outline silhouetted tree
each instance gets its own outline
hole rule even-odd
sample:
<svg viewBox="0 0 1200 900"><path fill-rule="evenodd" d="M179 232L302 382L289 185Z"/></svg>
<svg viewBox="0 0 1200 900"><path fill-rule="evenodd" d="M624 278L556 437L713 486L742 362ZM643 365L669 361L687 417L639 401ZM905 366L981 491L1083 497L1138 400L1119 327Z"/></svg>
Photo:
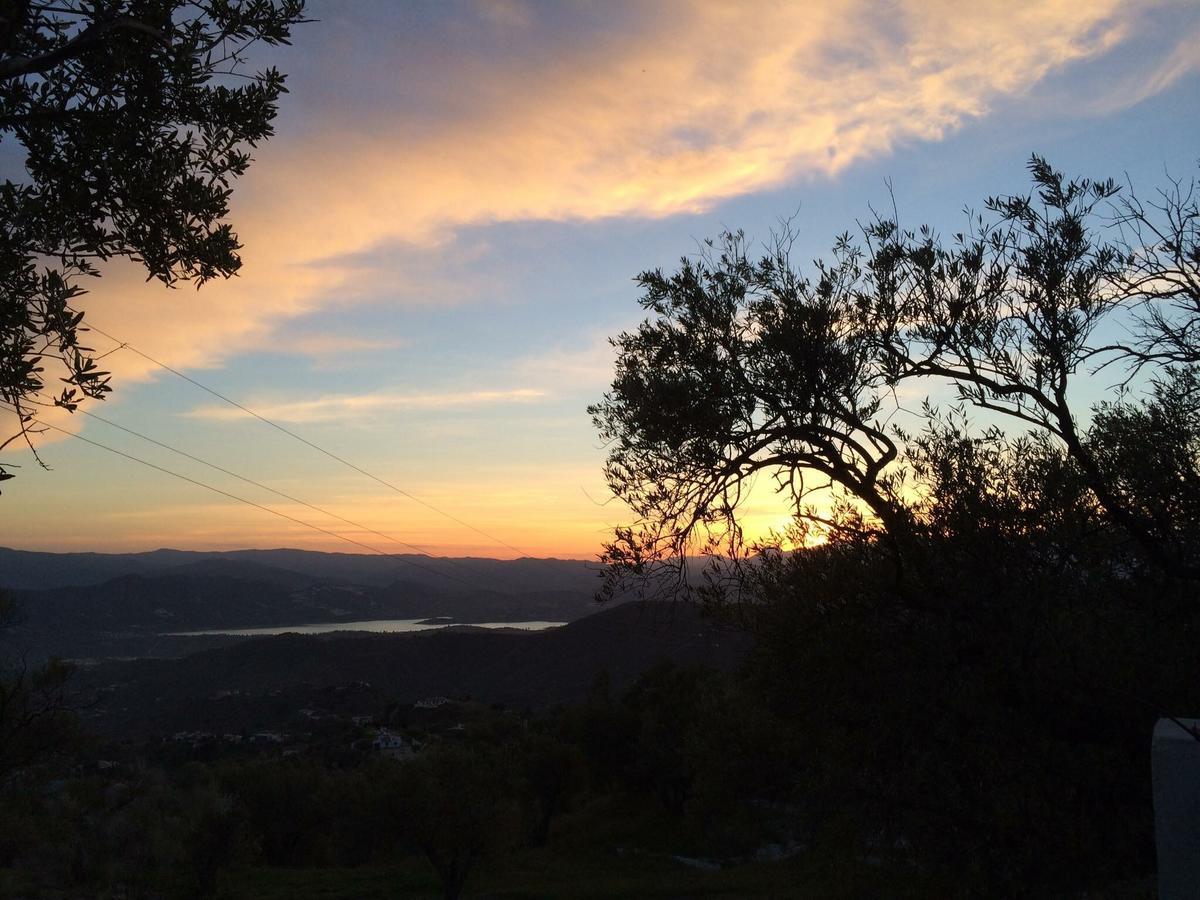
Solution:
<svg viewBox="0 0 1200 900"><path fill-rule="evenodd" d="M771 476L799 512L811 492L835 485L866 504L879 519L897 528L906 514L884 473L899 449L878 415L887 385L872 334L865 330L855 288L861 282L860 255L845 236L838 241L832 264L817 263L812 279L797 273L788 257L790 241L785 234L759 262L749 260L744 235L727 233L695 259L684 259L675 275L650 270L639 276L642 306L651 314L636 331L619 335L613 342L619 351L616 378L602 402L588 409L602 438L611 444L605 470L610 489L638 516L633 527L619 529L604 556L616 569L641 575L667 573L681 581L688 552L700 548L738 552L741 538L735 515L752 479L761 472Z"/></svg>
<svg viewBox="0 0 1200 900"><path fill-rule="evenodd" d="M1196 248L1195 209L1181 202L1169 207L1165 217L1176 235L1158 253L1130 243L1115 222L1153 224L1149 215L1133 196L1120 199L1114 181L1069 180L1036 155L1029 162L1035 194L988 198L987 215L974 217L970 229L945 243L932 228L903 231L894 219L877 219L865 229L868 253L863 283L856 289L867 330L877 337L878 361L890 385L927 377L952 382L962 400L1048 433L1060 441L1108 517L1136 539L1147 556L1174 573L1196 575L1113 485L1086 439L1086 427L1071 399L1076 378L1090 366L1131 356L1141 362L1187 359L1182 346L1195 326L1188 309L1199 310L1200 258ZM1141 333L1125 327L1123 341L1106 340L1099 327L1140 313ZM1164 340L1175 352L1153 355Z"/></svg>
<svg viewBox="0 0 1200 900"><path fill-rule="evenodd" d="M552 822L563 811L573 795L580 790L584 782L585 761L582 752L576 747L549 734L531 733L514 743L513 750L516 756L520 794L528 808L525 816L527 840L531 846L542 847L547 844Z"/></svg>
<svg viewBox="0 0 1200 900"><path fill-rule="evenodd" d="M1118 277L1122 294L1133 301L1136 316L1135 341L1120 343L1113 348L1136 371L1146 365L1200 364L1200 198L1195 180L1171 179L1167 187L1158 191L1156 200L1144 201L1130 191L1119 198L1114 223L1124 258Z"/></svg>
<svg viewBox="0 0 1200 900"><path fill-rule="evenodd" d="M1196 366L1174 367L1152 381L1149 396L1137 401L1104 402L1097 407L1085 444L1114 495L1171 560L1192 571L1200 564L1200 372Z"/></svg>
<svg viewBox="0 0 1200 900"><path fill-rule="evenodd" d="M291 27L302 20L303 0L57 0L53 3L13 0L0 6L0 140L13 144L25 158L25 179L0 184L0 402L16 413L22 430L0 446L24 437L33 407L49 403L73 410L82 399L104 397L110 381L82 344L81 277L99 275L98 263L119 256L144 264L148 276L168 285L230 275L238 269L240 244L226 219L232 182L246 171L252 147L269 137L285 78L273 68L251 75L243 71L247 52L254 43L287 44ZM48 364L67 382L56 395L38 397L50 382Z"/></svg>
<svg viewBox="0 0 1200 900"><path fill-rule="evenodd" d="M1193 192L1177 184L1155 213L1108 181L1068 180L1037 155L1029 163L1035 194L993 197L967 230L946 242L932 229L904 230L892 219L877 217L864 228L861 247L845 234L836 241L832 263L816 262L807 276L788 259L792 238L785 230L758 262L750 261L742 234L726 234L670 276L656 270L639 276L647 320L612 341L619 351L612 389L589 412L610 449L605 469L610 488L637 516L633 526L619 528L605 553L613 582L630 573L643 579L667 572L680 582L688 553L720 551L734 557L741 546L736 513L755 474L769 475L800 516L813 488L831 488L854 501L893 543L911 530L911 501L901 488L904 436L888 425L900 387L934 381L954 386L961 401L1057 440L1106 518L1134 539L1145 557L1173 575L1196 576L1196 566L1179 553L1187 523L1164 520L1179 504L1160 504L1157 521L1119 483L1120 475L1104 466L1073 396L1080 376L1103 364L1126 361L1137 367L1190 362L1200 322L1200 262ZM1149 231L1159 242L1148 250L1139 243Z"/></svg>
<svg viewBox="0 0 1200 900"><path fill-rule="evenodd" d="M497 754L486 748L455 744L446 744L424 750L417 758L397 765L393 777L380 784L392 806L394 816L403 823L404 837L427 857L442 883L446 900L458 900L469 876L486 857L518 842L521 829L520 810L511 793L510 777Z"/></svg>
<svg viewBox="0 0 1200 900"><path fill-rule="evenodd" d="M76 715L79 699L71 686L72 666L57 659L42 663L32 663L25 652L4 634L21 619L19 609L10 594L0 589L0 785L13 770L43 761L73 748L79 735Z"/></svg>
<svg viewBox="0 0 1200 900"><path fill-rule="evenodd" d="M949 874L966 894L1006 896L1036 888L1058 895L1146 871L1153 861L1147 736L1155 717L1194 706L1195 575L1200 569L1200 399L1197 213L1190 187L1177 183L1149 208L1108 181L1069 180L1034 156L1032 195L992 198L966 231L946 242L930 228L909 231L880 216L865 225L861 245L838 238L832 263L816 263L807 278L788 261L786 232L753 264L740 234L726 235L670 276L655 271L641 276L646 322L613 340L619 354L612 389L590 413L610 449L605 475L636 517L607 547L610 585L664 574L671 588L712 585L682 578L689 552L742 552L736 518L749 476L770 475L798 513L789 552L761 546L753 564L734 567L745 619L758 635L743 690L762 697L766 708L750 719L779 729L786 755L759 754L781 801L772 805L797 839L858 859L867 854ZM671 742L638 745L638 763L671 773L698 815L738 814L705 741L692 738L678 754ZM900 390L938 382L957 389L958 402L890 424ZM1126 368L1125 390L1090 408L1079 405L1080 382L1104 366ZM804 505L813 486L833 488L833 503L818 516Z"/></svg>

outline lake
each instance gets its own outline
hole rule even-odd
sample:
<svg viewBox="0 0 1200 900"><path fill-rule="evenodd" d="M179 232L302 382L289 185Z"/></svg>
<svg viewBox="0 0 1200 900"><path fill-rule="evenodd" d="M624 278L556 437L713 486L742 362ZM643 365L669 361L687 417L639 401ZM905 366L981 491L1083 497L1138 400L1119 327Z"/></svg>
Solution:
<svg viewBox="0 0 1200 900"><path fill-rule="evenodd" d="M567 623L554 621L535 621L471 623L451 621L440 621L427 617L418 619L373 620L335 623L323 623L247 628L232 628L164 633L164 636L188 636L221 635L262 636L290 633L303 634L315 634L344 631L361 631L383 633L408 633L449 627L457 625L493 629L508 628L531 631L540 631L560 626Z"/></svg>

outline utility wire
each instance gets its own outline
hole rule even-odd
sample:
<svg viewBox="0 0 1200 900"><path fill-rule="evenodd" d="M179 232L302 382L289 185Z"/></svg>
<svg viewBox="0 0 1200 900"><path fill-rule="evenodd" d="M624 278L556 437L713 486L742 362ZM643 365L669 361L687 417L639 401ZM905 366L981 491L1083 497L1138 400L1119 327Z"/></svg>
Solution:
<svg viewBox="0 0 1200 900"><path fill-rule="evenodd" d="M31 424L50 429L147 467L244 504L367 550L372 553L392 558L400 562L442 577L449 578L473 589L473 585L448 573L442 572L399 555L391 554L363 542L303 520L179 473L102 443L44 421L35 419Z"/></svg>
<svg viewBox="0 0 1200 900"><path fill-rule="evenodd" d="M338 520L345 524L403 546L423 556L433 557L425 548L409 543L346 518L262 483L153 438L99 415L80 408L77 412L195 462L268 492L288 501L305 507L319 513Z"/></svg>
<svg viewBox="0 0 1200 900"><path fill-rule="evenodd" d="M433 555L428 550L362 524L274 488L158 440L84 409L76 410L88 417L178 455L265 491L288 501L305 507L316 512L414 551L420 555L433 559ZM448 558L443 561L451 565L462 566L457 561ZM477 590L483 586L476 585Z"/></svg>
<svg viewBox="0 0 1200 900"><path fill-rule="evenodd" d="M493 542L509 549L522 556L526 555L524 551L503 540L488 533L383 479L238 402L108 333L89 322L86 328L101 335L151 363L173 374L282 433L300 442L402 496Z"/></svg>

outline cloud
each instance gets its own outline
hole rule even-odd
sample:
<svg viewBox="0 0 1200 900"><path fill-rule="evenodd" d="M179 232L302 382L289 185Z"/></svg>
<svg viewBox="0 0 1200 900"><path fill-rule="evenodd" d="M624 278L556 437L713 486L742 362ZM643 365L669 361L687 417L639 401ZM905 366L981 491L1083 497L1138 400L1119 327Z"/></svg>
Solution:
<svg viewBox="0 0 1200 900"><path fill-rule="evenodd" d="M344 178L313 179L283 217L313 229L301 243L311 243L323 228L322 218L304 214L314 204L338 220L346 251L374 240L443 241L464 224L525 219L590 219L614 216L662 216L705 209L722 199L775 186L797 175L833 174L864 158L887 153L901 141L937 139L972 116L982 115L994 99L1026 90L1055 68L1099 54L1114 45L1129 27L1131 8L1113 2L1038 4L989 3L964 7L924 1L883 6L862 3L784 4L750 9L723 4L697 5L642 23L642 32L609 37L609 43L570 59L540 59L513 72L487 72L487 82L463 86L488 98L488 104L413 136L399 119L391 129L375 120L371 137L339 134L301 149L267 177L293 184L303 166L330 173L346 154L360 161Z"/></svg>
<svg viewBox="0 0 1200 900"><path fill-rule="evenodd" d="M369 338L351 335L321 334L303 334L289 337L285 346L280 348L282 352L292 353L321 359L362 352L403 348L411 343L403 338Z"/></svg>
<svg viewBox="0 0 1200 900"><path fill-rule="evenodd" d="M588 343L573 347L557 347L535 355L524 357L515 363L514 370L530 381L557 391L568 390L583 390L600 393L612 383L616 354L606 335L595 335Z"/></svg>
<svg viewBox="0 0 1200 900"><path fill-rule="evenodd" d="M376 337L347 334L308 332L297 333L286 326L271 336L269 344L264 349L271 352L303 358L307 360L311 369L326 372L359 369L373 361L383 359L385 354L411 347L411 340L401 337Z"/></svg>
<svg viewBox="0 0 1200 900"><path fill-rule="evenodd" d="M1093 115L1106 115L1137 104L1169 88L1185 77L1200 70L1200 25L1184 31L1182 35L1171 35L1174 45L1170 47L1170 39L1150 51L1152 68L1139 67L1129 72L1113 73L1112 81L1106 93L1089 101L1083 109Z"/></svg>
<svg viewBox="0 0 1200 900"><path fill-rule="evenodd" d="M246 247L243 273L227 282L167 292L130 264L111 266L85 307L99 326L172 365L192 368L218 365L229 354L264 345L282 321L374 295L419 296L420 284L377 285L363 255L447 243L465 226L532 220L577 221L619 216L658 217L707 209L722 200L805 177L833 177L860 160L883 155L908 142L937 140L1002 99L1026 92L1053 71L1103 55L1134 31L1147 4L1104 0L1023 3L1001 0L968 4L920 0L886 3L837 0L828 3L632 5L610 29L566 37L561 21L546 34L520 3L492 4L471 25L481 35L521 41L508 53L481 59L470 44L421 57L431 69L416 86L357 101L350 86L404 72L399 45L391 56L376 38L370 54L303 55L306 31L284 65L317 67L305 77L345 84L307 112L308 126L289 129L287 100L278 139L258 150L256 165L235 192L233 221ZM1192 57L1182 47L1164 48L1161 65L1147 61L1156 90L1189 69ZM110 357L118 385L151 376L156 367L133 353ZM419 110L422 86L459 102ZM353 15L358 6L337 6L337 15ZM322 115L338 127L320 129ZM371 11L354 27L368 27ZM436 288L422 302L438 302Z"/></svg>
<svg viewBox="0 0 1200 900"><path fill-rule="evenodd" d="M508 390L486 390L451 392L343 394L327 395L311 400L274 402L268 401L250 401L246 404L260 415L273 420L292 423L309 423L362 420L382 412L410 410L438 410L512 403L527 403L543 398L544 391L523 388ZM232 407L212 405L200 407L184 414L190 418L224 421L246 419L248 414Z"/></svg>

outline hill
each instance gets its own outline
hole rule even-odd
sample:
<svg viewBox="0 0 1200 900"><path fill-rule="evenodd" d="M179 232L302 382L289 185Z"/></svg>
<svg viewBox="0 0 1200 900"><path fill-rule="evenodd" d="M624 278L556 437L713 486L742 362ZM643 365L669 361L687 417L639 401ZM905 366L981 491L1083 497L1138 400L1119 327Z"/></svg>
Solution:
<svg viewBox="0 0 1200 900"><path fill-rule="evenodd" d="M0 550L0 579L12 588L26 619L15 638L34 655L79 658L181 655L203 646L231 642L230 638L179 638L170 633L394 619L447 617L457 622L570 621L595 612L594 575L583 563L554 560L424 560L417 566L387 558L292 551L250 551L222 554L188 554L175 551L109 556L89 554L37 554ZM97 583L75 584L75 579L122 567L133 569ZM20 587L32 581L68 582L39 590Z"/></svg>
<svg viewBox="0 0 1200 900"><path fill-rule="evenodd" d="M87 712L91 725L107 733L124 736L282 726L317 695L340 689L344 712L370 713L389 701L408 704L427 696L468 697L483 703L535 708L582 700L599 675L606 672L614 689L621 689L659 660L733 668L749 646L746 634L707 620L697 608L680 604L627 603L546 632L489 631L468 628L400 635L365 634L287 635L255 639L173 660L157 659L107 662L79 672L80 688L100 698Z"/></svg>
<svg viewBox="0 0 1200 900"><path fill-rule="evenodd" d="M185 551L168 549L126 554L74 553L51 553L0 548L0 588L36 590L97 584L126 574L150 575L199 563L219 565L223 562L249 563L318 578L380 587L402 580L440 589L468 586L504 592L539 590L569 590L590 593L596 588L596 564L588 561L526 558L511 560L430 557L413 554L380 555L332 553L292 549L220 551Z"/></svg>

